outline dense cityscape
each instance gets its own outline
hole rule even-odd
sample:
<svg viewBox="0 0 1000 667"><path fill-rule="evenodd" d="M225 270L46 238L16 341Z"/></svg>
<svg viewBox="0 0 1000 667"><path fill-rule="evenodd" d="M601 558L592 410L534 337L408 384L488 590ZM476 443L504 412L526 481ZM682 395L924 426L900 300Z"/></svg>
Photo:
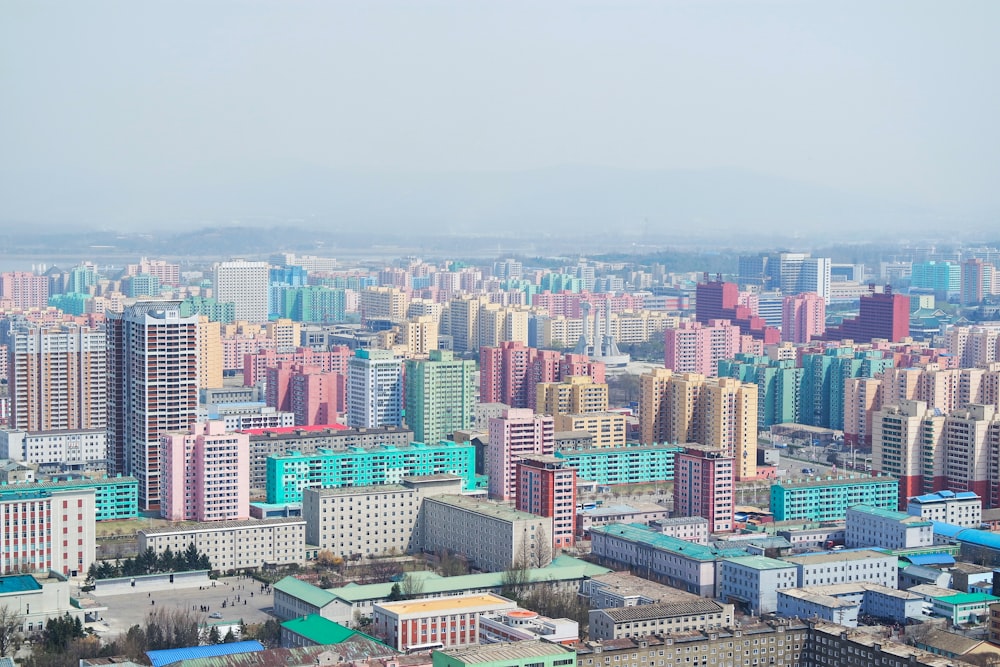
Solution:
<svg viewBox="0 0 1000 667"><path fill-rule="evenodd" d="M596 665L605 653L633 665L719 664L982 664L1000 652L1000 601L993 573L1000 559L1000 393L1000 249L986 245L927 244L892 248L877 265L786 249L738 254L727 271L675 270L655 254L624 259L499 256L489 260L357 259L293 252L206 261L139 257L122 264L89 262L0 273L0 339L3 376L0 503L6 525L0 585L3 652L38 665L115 656L156 665L285 651L291 665L323 660L392 664ZM699 252L674 250L675 264L691 266Z"/></svg>

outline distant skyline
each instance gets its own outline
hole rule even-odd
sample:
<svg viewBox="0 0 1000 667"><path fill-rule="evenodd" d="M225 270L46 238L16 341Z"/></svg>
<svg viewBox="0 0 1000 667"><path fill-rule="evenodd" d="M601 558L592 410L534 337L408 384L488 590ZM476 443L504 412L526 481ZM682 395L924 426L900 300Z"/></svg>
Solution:
<svg viewBox="0 0 1000 667"><path fill-rule="evenodd" d="M799 0L697 0L550 2L153 1L14 2L4 4L0 33L0 233L17 233L18 228L177 229L236 224L294 224L321 229L455 233L507 230L513 235L717 234L890 235L938 230L961 239L996 229L1000 205L1000 91L993 83L1000 65L1000 4L993 1L806 2Z"/></svg>

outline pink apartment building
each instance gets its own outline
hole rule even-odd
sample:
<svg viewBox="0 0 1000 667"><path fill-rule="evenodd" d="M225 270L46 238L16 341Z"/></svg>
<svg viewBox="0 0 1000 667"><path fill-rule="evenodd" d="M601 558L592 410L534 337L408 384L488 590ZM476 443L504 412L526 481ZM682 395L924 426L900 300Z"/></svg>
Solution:
<svg viewBox="0 0 1000 667"><path fill-rule="evenodd" d="M33 308L43 309L48 306L49 290L49 285L47 276L38 275L28 272L2 272L0 276L0 299L5 303L5 307L20 308L28 309Z"/></svg>
<svg viewBox="0 0 1000 667"><path fill-rule="evenodd" d="M717 376L718 360L731 358L741 351L741 335L739 327L726 320L710 320L707 326L697 322L683 321L677 328L665 330L665 367L679 373L695 373L710 377Z"/></svg>
<svg viewBox="0 0 1000 667"><path fill-rule="evenodd" d="M807 343L825 333L825 300L818 293L804 293L784 297L782 308L782 340L795 343Z"/></svg>
<svg viewBox="0 0 1000 667"><path fill-rule="evenodd" d="M250 473L249 433L226 433L223 421L196 422L188 433L168 433L160 438L161 479L160 494L160 511L163 518L173 521L214 521L243 520L249 518L249 487L247 483Z"/></svg>
<svg viewBox="0 0 1000 667"><path fill-rule="evenodd" d="M535 408L535 385L544 382L558 382L574 375L587 375L597 383L605 382L605 365L601 362L593 362L583 355L567 354L563 355L553 350L540 350L516 342L502 342L498 347L483 347L480 351L480 403L502 403L517 408Z"/></svg>
<svg viewBox="0 0 1000 667"><path fill-rule="evenodd" d="M486 465L489 478L489 497L504 501L516 499L518 485L516 466L522 455L551 455L554 451L554 418L546 415L536 415L531 409L521 408L513 408L504 411L503 417L489 419L489 442Z"/></svg>
<svg viewBox="0 0 1000 667"><path fill-rule="evenodd" d="M299 347L291 352L278 352L273 349L268 349L245 355L243 360L244 386L253 386L266 377L266 370L271 367L275 367L281 362L289 362L298 364L318 367L321 371L338 373L346 377L348 368L348 360L353 356L353 352L347 346L334 346L330 351L319 351L304 347Z"/></svg>
<svg viewBox="0 0 1000 667"><path fill-rule="evenodd" d="M336 423L338 413L346 412L346 376L339 373L323 371L319 366L288 362L279 362L277 366L267 368L266 404L280 411L294 413L296 426L307 426Z"/></svg>

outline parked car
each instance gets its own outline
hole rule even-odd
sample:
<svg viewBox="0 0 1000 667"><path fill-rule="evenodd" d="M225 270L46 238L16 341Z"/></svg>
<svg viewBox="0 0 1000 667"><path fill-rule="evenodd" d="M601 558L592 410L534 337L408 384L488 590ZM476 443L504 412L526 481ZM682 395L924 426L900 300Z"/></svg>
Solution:
<svg viewBox="0 0 1000 667"><path fill-rule="evenodd" d="M212 612L209 616L209 618L214 619L222 619L223 617L222 613L217 611L216 612Z"/></svg>

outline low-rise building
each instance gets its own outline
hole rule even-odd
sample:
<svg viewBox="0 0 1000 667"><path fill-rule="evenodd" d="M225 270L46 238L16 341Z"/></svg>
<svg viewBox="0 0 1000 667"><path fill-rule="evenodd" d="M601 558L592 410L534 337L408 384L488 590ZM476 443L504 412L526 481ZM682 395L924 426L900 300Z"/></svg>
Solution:
<svg viewBox="0 0 1000 667"><path fill-rule="evenodd" d="M62 472L88 470L98 471L107 469L108 452L107 429L95 429L28 432L19 430L0 430L0 457L35 464L44 470L54 470Z"/></svg>
<svg viewBox="0 0 1000 667"><path fill-rule="evenodd" d="M846 517L845 546L849 548L879 547L887 549L905 549L932 546L934 537L932 523L920 517L890 509L872 507L865 505L858 505L847 509Z"/></svg>
<svg viewBox="0 0 1000 667"><path fill-rule="evenodd" d="M298 617L317 616L336 621L336 596L327 590L313 585L292 576L287 576L272 585L273 595L273 613L277 618L285 620Z"/></svg>
<svg viewBox="0 0 1000 667"><path fill-rule="evenodd" d="M982 523L982 500L978 495L972 492L955 492L946 490L910 498L907 503L907 513L929 521L937 521L970 528L979 528Z"/></svg>
<svg viewBox="0 0 1000 667"><path fill-rule="evenodd" d="M529 640L512 643L487 644L457 649L434 650L432 654L432 667L519 667L570 667L574 665L576 656L573 650L551 642L536 640Z"/></svg>
<svg viewBox="0 0 1000 667"><path fill-rule="evenodd" d="M733 605L720 603L713 600L701 599L687 602L666 602L633 606L590 610L588 632L590 638L599 640L629 637L642 637L652 634L660 634L678 631L695 631L718 627L727 627L732 624L734 616Z"/></svg>
<svg viewBox="0 0 1000 667"><path fill-rule="evenodd" d="M357 630L351 629L318 615L308 615L291 619L281 624L280 640L282 648L298 648L310 646L333 645L348 642L354 645L353 649L361 655L371 658L397 655L396 650Z"/></svg>
<svg viewBox="0 0 1000 667"><path fill-rule="evenodd" d="M776 530L776 535L785 539L795 548L800 547L825 547L844 544L846 532L844 522L830 522L831 525L823 525L813 524L809 527L781 529Z"/></svg>
<svg viewBox="0 0 1000 667"><path fill-rule="evenodd" d="M576 528L578 536L587 536L592 526L607 525L611 523L638 523L649 524L655 521L660 522L667 520L670 512L664 507L654 503L635 502L628 504L616 504L590 508L578 508L576 514ZM706 542L707 540L707 520L705 526Z"/></svg>
<svg viewBox="0 0 1000 667"><path fill-rule="evenodd" d="M567 618L554 619L543 616L533 611L518 608L511 610L487 613L480 615L479 624L480 642L484 644L500 642L509 642L542 639L546 641L560 644L575 643L579 638L579 623Z"/></svg>
<svg viewBox="0 0 1000 667"><path fill-rule="evenodd" d="M194 523L150 529L141 529L137 531L139 553L151 548L157 555L169 548L175 553L180 553L192 542L199 552L208 555L212 569L222 571L260 568L272 565L301 564L306 560L305 520L295 518Z"/></svg>
<svg viewBox="0 0 1000 667"><path fill-rule="evenodd" d="M603 564L613 567L626 567L640 575L703 597L716 597L716 587L717 561L722 558L748 555L745 549L705 546L665 535L646 527L618 524L591 528L592 554Z"/></svg>
<svg viewBox="0 0 1000 667"><path fill-rule="evenodd" d="M498 503L478 500L466 496L442 495L424 499L415 542L415 550L433 552L443 549L465 556L477 568L484 571L503 571L515 564L531 567L543 567L552 560L552 531L551 518L531 515Z"/></svg>
<svg viewBox="0 0 1000 667"><path fill-rule="evenodd" d="M717 597L726 602L738 605L747 613L756 616L766 613L774 613L777 609L777 591L797 587L797 567L785 561L761 556L743 556L732 558L725 558L719 561L719 576Z"/></svg>
<svg viewBox="0 0 1000 667"><path fill-rule="evenodd" d="M675 517L657 521L651 525L654 529L658 529L662 534L699 544L708 545L710 532L708 520L702 517L692 516L694 517Z"/></svg>
<svg viewBox="0 0 1000 667"><path fill-rule="evenodd" d="M846 583L781 590L777 594L777 615L792 618L817 618L837 623L847 627L857 627L860 616L867 615L886 622L903 624L908 619L924 617L925 605L922 596L906 591L901 591L876 584L862 583Z"/></svg>
<svg viewBox="0 0 1000 667"><path fill-rule="evenodd" d="M955 593L951 595L936 597L932 598L932 614L949 619L952 625L957 626L965 624L978 624L986 622L989 615L989 609L990 605L1000 602L1000 598L986 593Z"/></svg>
<svg viewBox="0 0 1000 667"><path fill-rule="evenodd" d="M783 558L797 568L797 587L859 582L880 584L889 588L897 588L898 556L867 549L859 549L825 553L809 554Z"/></svg>
<svg viewBox="0 0 1000 667"><path fill-rule="evenodd" d="M689 602L699 600L699 596L685 592L673 587L664 585L624 572L614 572L591 577L581 582L580 593L588 599L589 609L602 609L651 604L665 602Z"/></svg>
<svg viewBox="0 0 1000 667"><path fill-rule="evenodd" d="M397 650L407 652L418 650L427 650L433 647L461 647L480 643L479 617L485 613L517 609L517 603L494 594L473 594L440 598L425 598L376 604L373 608L372 627L375 635Z"/></svg>
<svg viewBox="0 0 1000 667"><path fill-rule="evenodd" d="M811 622L805 649L801 657L801 665L821 665L841 667L871 667L875 665L882 667L965 667L969 664L943 657L918 648L865 631L847 629L841 625L824 621Z"/></svg>
<svg viewBox="0 0 1000 667"><path fill-rule="evenodd" d="M0 608L5 609L20 623L19 632L33 634L44 629L46 621L51 618L58 618L68 615L75 619L84 620L84 611L71 597L71 585L68 579L54 572L34 574L19 574L0 576Z"/></svg>

